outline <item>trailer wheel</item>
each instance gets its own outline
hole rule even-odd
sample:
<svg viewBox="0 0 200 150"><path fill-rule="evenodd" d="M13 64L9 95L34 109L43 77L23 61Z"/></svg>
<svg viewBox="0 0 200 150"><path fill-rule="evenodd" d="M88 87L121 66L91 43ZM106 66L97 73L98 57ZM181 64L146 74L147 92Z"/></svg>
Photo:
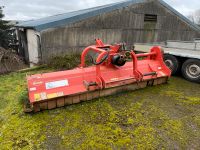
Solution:
<svg viewBox="0 0 200 150"><path fill-rule="evenodd" d="M196 82L200 83L200 60L196 59L187 59L189 60L185 61L182 67L182 73L184 77L185 78L190 81L195 82Z"/></svg>
<svg viewBox="0 0 200 150"><path fill-rule="evenodd" d="M174 56L169 54L165 54L164 57L164 61L168 68L172 71L172 75L173 75L177 74L180 69L180 63L178 59Z"/></svg>

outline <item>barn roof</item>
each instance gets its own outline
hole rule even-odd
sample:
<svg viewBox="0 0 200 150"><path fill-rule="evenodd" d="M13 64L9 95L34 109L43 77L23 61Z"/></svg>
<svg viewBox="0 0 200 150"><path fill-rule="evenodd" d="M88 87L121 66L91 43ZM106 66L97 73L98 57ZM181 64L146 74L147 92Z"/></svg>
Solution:
<svg viewBox="0 0 200 150"><path fill-rule="evenodd" d="M62 14L60 14L52 16L39 19L30 21L26 21L21 23L17 25L18 27L31 28L32 28L38 31L44 30L49 28L53 28L63 26L76 22L92 17L96 16L103 13L110 12L117 9L125 7L131 5L135 4L148 2L150 0L127 0L125 1L119 2L97 7L70 12ZM200 27L199 27L193 23L188 19L162 0L156 0L162 5L166 8L172 12L180 18L194 29L200 31Z"/></svg>

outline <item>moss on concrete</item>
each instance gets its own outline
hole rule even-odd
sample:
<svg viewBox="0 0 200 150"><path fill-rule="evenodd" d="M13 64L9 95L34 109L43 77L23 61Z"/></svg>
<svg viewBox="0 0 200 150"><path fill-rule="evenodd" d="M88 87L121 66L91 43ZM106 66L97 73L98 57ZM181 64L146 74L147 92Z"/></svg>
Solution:
<svg viewBox="0 0 200 150"><path fill-rule="evenodd" d="M26 83L25 79L26 73L47 72L50 70L40 70L38 71L19 73L13 73L9 75L0 76L0 94L1 98L0 105L0 141L1 149L89 149L167 149L195 149L200 147L200 118L200 93L199 91L200 85L188 82L178 77L171 78L168 84L147 88L132 92L126 92L103 98L96 99L92 101L69 106L49 111L46 111L35 114L23 114L21 101L26 98Z"/></svg>

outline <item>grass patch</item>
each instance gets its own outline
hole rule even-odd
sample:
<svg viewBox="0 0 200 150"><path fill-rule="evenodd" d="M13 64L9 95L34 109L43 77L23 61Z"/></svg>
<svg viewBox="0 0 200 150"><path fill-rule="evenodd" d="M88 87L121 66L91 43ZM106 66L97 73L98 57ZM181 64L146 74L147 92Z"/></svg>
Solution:
<svg viewBox="0 0 200 150"><path fill-rule="evenodd" d="M26 74L32 74L53 71L50 69L41 69L39 70L29 70L24 72L14 73L0 77L0 94L1 98L0 103L0 141L1 149L197 149L200 145L200 117L200 108L199 99L200 95L199 91L200 85L188 82L178 77L172 77L168 84L147 88L131 92L125 92L115 95L97 99L91 101L65 107L53 110L41 112L36 114L27 114L23 113L22 102L27 99L26 84Z"/></svg>

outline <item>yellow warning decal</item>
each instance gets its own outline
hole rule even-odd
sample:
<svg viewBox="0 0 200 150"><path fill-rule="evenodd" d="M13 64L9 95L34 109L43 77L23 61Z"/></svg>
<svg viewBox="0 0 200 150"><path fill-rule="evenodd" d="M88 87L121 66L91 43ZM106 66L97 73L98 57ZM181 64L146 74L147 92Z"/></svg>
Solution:
<svg viewBox="0 0 200 150"><path fill-rule="evenodd" d="M34 94L34 98L36 102L37 101L41 99L40 94Z"/></svg>
<svg viewBox="0 0 200 150"><path fill-rule="evenodd" d="M49 99L57 97L57 93L50 93L52 94L47 94L47 98Z"/></svg>

